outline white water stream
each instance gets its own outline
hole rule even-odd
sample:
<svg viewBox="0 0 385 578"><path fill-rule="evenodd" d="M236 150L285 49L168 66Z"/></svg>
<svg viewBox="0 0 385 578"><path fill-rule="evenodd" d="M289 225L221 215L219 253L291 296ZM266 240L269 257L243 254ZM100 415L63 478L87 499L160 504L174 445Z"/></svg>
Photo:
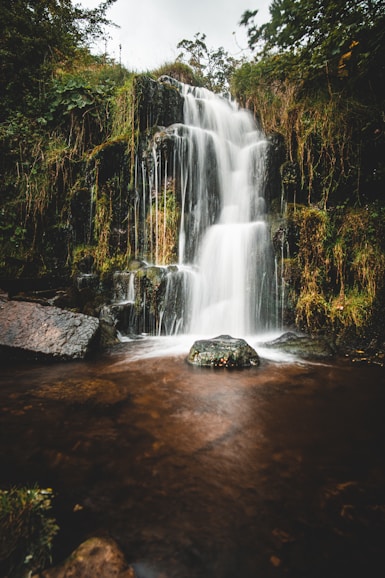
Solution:
<svg viewBox="0 0 385 578"><path fill-rule="evenodd" d="M172 125L155 135L153 145L135 165L135 185L137 205L135 205L135 257L147 259L161 270L157 284L165 283L164 297L158 300L159 316L154 315L150 326L149 295L139 295L135 299L133 274L120 274L119 293L122 302L141 302L143 314L136 326L136 332L157 335L178 335L182 334L208 336L227 334L237 337L253 336L278 329L278 281L274 263L264 195L267 177L267 158L269 143L265 136L258 128L250 112L242 109L235 103L206 89L189 86L162 76L162 82L169 82L182 94L184 101L184 122ZM169 231L167 204L169 196L175 194L174 203L180 208L179 231ZM167 240L170 236L178 239L177 263L171 267L167 263ZM125 282L127 289L122 291Z"/></svg>
<svg viewBox="0 0 385 578"><path fill-rule="evenodd" d="M269 231L265 218L265 203L264 194L266 175L266 158L268 143L265 137L257 128L251 114L239 108L235 103L216 95L205 89L181 85L184 98L184 125L175 127L175 133L179 139L179 152L184 212L180 230L179 261L182 265L194 266L196 273L192 276L189 333L204 335L228 334L242 336L258 333L274 327L272 297L273 263Z"/></svg>

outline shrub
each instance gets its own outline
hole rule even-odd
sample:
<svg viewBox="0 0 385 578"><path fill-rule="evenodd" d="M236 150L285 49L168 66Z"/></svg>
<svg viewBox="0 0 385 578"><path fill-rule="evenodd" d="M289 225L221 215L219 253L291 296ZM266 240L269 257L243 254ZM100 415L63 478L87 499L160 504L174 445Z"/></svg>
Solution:
<svg viewBox="0 0 385 578"><path fill-rule="evenodd" d="M48 515L51 508L52 489L32 488L12 488L8 490L0 490L0 575L9 578L23 578L44 567L51 559L52 541L58 530L55 520Z"/></svg>

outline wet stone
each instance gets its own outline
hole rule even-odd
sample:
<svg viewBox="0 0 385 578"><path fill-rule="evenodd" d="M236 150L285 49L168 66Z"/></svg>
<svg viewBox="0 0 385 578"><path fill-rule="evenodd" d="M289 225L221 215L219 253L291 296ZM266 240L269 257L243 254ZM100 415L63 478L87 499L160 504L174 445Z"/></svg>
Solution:
<svg viewBox="0 0 385 578"><path fill-rule="evenodd" d="M51 306L43 306L39 304L0 299L0 358L29 360L36 359L56 359L61 360L82 359L90 352L93 347L99 331L99 320L93 317L65 310Z"/></svg>
<svg viewBox="0 0 385 578"><path fill-rule="evenodd" d="M321 359L333 357L335 354L335 349L331 340L321 336L313 336L302 334L299 335L293 332L289 331L272 341L264 343L264 347L273 348L282 352L297 356L306 359Z"/></svg>
<svg viewBox="0 0 385 578"><path fill-rule="evenodd" d="M258 354L244 339L234 338L228 335L222 335L217 337L205 340L197 340L191 347L187 360L189 364L205 367L227 367L238 368L254 366L258 366L260 362Z"/></svg>
<svg viewBox="0 0 385 578"><path fill-rule="evenodd" d="M46 570L39 575L45 578L137 578L133 568L127 564L122 553L115 542L112 540L104 538L95 537L89 539L80 545L62 565ZM31 578L39 578L36 575Z"/></svg>

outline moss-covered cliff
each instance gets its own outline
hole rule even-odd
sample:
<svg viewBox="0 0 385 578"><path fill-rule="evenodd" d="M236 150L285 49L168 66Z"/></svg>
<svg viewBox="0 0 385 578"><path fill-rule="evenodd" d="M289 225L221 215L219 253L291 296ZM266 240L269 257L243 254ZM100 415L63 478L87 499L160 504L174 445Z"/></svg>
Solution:
<svg viewBox="0 0 385 578"><path fill-rule="evenodd" d="M383 320L385 312L385 207L379 203L361 208L334 208L327 210L304 206L288 207L285 223L276 233L275 240L276 247L282 249L282 281L287 291L286 322L313 333L321 332L334 334L339 342L365 342L375 347L384 340Z"/></svg>
<svg viewBox="0 0 385 578"><path fill-rule="evenodd" d="M69 277L81 261L87 258L97 272L104 274L115 266L121 266L133 255L153 259L155 211L159 212L163 234L160 250L165 261L171 260L174 250L170 230L174 231L178 213L175 188L170 175L167 188L159 192L159 198L148 201L148 206L143 206L138 198L139 182L145 178L151 183L147 173L153 172L152 143L161 127L182 120L182 98L170 84L160 83L147 76L128 75L112 67L94 67L60 74L53 85L54 94L48 104L45 117L26 127L25 134L20 134L20 118L16 133L11 124L2 126L3 174L0 216L0 258L2 278L52 276ZM159 153L167 157L167 141ZM139 226L139 219L148 225L144 229Z"/></svg>

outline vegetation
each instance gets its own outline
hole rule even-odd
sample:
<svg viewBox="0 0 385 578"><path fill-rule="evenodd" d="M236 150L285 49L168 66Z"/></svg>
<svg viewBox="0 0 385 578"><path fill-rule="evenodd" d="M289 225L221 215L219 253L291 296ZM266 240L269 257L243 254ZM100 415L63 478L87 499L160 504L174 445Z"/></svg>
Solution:
<svg viewBox="0 0 385 578"><path fill-rule="evenodd" d="M286 70L291 78L303 79L314 82L318 79L322 81L325 77L350 78L351 83L356 86L376 70L378 76L375 85L371 87L374 92L384 79L383 49L385 8L382 0L273 0L270 7L270 21L260 26L256 25L254 18L258 11L245 11L240 22L247 28L250 49L256 49L263 57L283 54L292 56L291 66Z"/></svg>
<svg viewBox="0 0 385 578"><path fill-rule="evenodd" d="M89 152L108 139L111 132L111 113L115 92L128 76L128 72L113 62L92 56L87 47L89 40L98 37L109 22L104 15L114 0L107 0L92 10L83 10L68 1L47 0L38 4L20 0L11 3L2 1L0 7L3 17L5 32L0 41L2 100L0 107L0 152L2 156L1 177L0 232L0 262L3 272L8 276L40 276L54 272L58 275L64 273L70 255L73 238L72 223L72 212L87 188L87 170ZM97 206L99 223L105 221L105 199L102 194L101 207ZM101 254L105 249L106 237L103 233L100 237ZM100 226L92 234L100 234Z"/></svg>
<svg viewBox="0 0 385 578"><path fill-rule="evenodd" d="M233 91L244 104L254 109L266 131L282 134L287 145L287 160L297 166L300 179L295 188L297 199L309 203L320 203L323 207L345 203L360 205L380 197L385 183L385 170L383 159L385 148L385 90L384 40L385 28L385 8L381 1L348 2L344 1L274 0L270 9L271 21L259 27L254 22L255 11L244 13L241 23L247 27L250 47L256 50L256 61L243 64L235 73L232 82Z"/></svg>
<svg viewBox="0 0 385 578"><path fill-rule="evenodd" d="M158 195L154 198L148 219L148 227L150 238L148 245L152 248L150 256L154 257L151 261L163 265L171 264L177 262L177 237L174 232L177 231L180 217L180 209L176 197L175 182L169 182L167 187Z"/></svg>
<svg viewBox="0 0 385 578"><path fill-rule="evenodd" d="M207 47L206 40L206 35L201 33L196 33L193 40L184 39L176 46L181 50L176 61L185 62L192 68L195 77L198 81L197 86L201 85L206 87L213 92L222 93L229 91L229 81L239 62L221 47L215 49Z"/></svg>
<svg viewBox="0 0 385 578"><path fill-rule="evenodd" d="M44 105L44 95L49 86L52 72L63 62L71 62L79 48L84 47L88 41L101 35L105 26L111 23L106 18L106 10L117 0L105 0L95 9L89 10L74 6L71 0L45 0L41 2L31 2L27 0L0 0L0 12L2 24L2 33L0 41L0 89L2 96L0 107L0 122L4 122L10 114L14 115L15 111L19 111L27 116L38 116Z"/></svg>
<svg viewBox="0 0 385 578"><path fill-rule="evenodd" d="M58 527L53 518L49 517L49 512L51 508L52 489L32 488L12 488L8 490L0 490L0 569L1 575L11 578L24 578L32 573L43 569L51 561L51 551L53 539L58 531Z"/></svg>
<svg viewBox="0 0 385 578"><path fill-rule="evenodd" d="M333 331L342 336L382 333L380 327L374 330L376 316L383 310L384 235L385 139L385 5L379 0L348 1L344 0L273 0L270 7L270 21L258 26L255 18L257 11L249 10L242 15L241 23L247 30L250 48L255 52L255 59L240 66L232 77L232 91L243 104L253 110L265 131L284 143L280 172L282 190L281 208L289 207L287 215L287 233L291 236L290 255L285 261L283 268L290 291L288 305L297 326L310 331Z"/></svg>
<svg viewBox="0 0 385 578"><path fill-rule="evenodd" d="M301 328L313 332L332 332L341 339L373 337L381 335L381 328L377 321L377 316L383 314L384 305L383 300L385 285L385 207L378 204L360 209L338 209L327 211L312 207L299 206L290 208L288 215L288 228L292 227L292 237L298 241L291 244L291 257L285 261L285 276L290 282L291 299L296 324Z"/></svg>
<svg viewBox="0 0 385 578"><path fill-rule="evenodd" d="M201 75L197 75L193 68L181 60L177 60L173 62L168 62L164 64L160 67L152 72L153 77L157 79L165 75L175 79L180 82L194 86L201 86L206 81Z"/></svg>

